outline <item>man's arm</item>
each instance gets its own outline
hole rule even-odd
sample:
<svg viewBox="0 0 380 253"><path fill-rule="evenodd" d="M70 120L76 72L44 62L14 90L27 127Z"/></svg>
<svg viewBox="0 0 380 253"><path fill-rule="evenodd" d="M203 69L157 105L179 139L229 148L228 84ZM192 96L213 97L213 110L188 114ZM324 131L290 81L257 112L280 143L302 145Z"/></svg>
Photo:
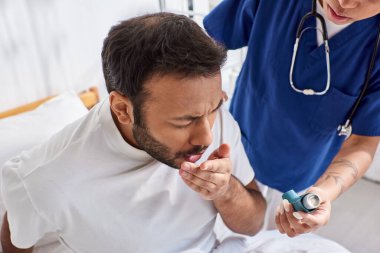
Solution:
<svg viewBox="0 0 380 253"><path fill-rule="evenodd" d="M278 228L281 233L286 233L288 236L293 237L299 234L310 232L326 224L329 220L331 212L331 202L337 198L357 181L361 178L370 165L379 143L380 137L372 137L352 135L344 144L326 171L312 187L307 191L316 193L321 198L321 204L317 210L310 214L302 212L293 213L294 211L293 207L286 201L278 210L276 216L276 223Z"/></svg>
<svg viewBox="0 0 380 253"><path fill-rule="evenodd" d="M234 232L243 234L252 235L256 234L260 229L263 223L266 206L266 202L259 191L257 186L253 181L245 187L231 174L232 170L232 164L229 155L229 145L223 144L211 154L207 161L203 162L199 167L192 163L186 162L181 165L180 174L184 181L190 188L199 193L201 197L208 200L212 200L226 225Z"/></svg>
<svg viewBox="0 0 380 253"><path fill-rule="evenodd" d="M1 231L1 242L3 250L4 253L31 253L33 252L33 248L23 249L16 248L12 243L10 237L11 236L10 232L9 225L7 217L7 212L4 216Z"/></svg>
<svg viewBox="0 0 380 253"><path fill-rule="evenodd" d="M224 222L231 230L235 232L252 236L256 234L262 227L266 208L266 202L258 188L257 184L252 180L245 188L233 175L229 181L230 189L223 197L213 200L215 206L222 218Z"/></svg>

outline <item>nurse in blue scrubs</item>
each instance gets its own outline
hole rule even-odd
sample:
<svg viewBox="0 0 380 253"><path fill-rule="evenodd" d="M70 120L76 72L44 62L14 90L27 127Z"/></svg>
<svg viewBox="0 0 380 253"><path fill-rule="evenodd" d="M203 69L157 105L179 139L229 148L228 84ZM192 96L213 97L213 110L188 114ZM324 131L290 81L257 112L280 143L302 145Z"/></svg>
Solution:
<svg viewBox="0 0 380 253"><path fill-rule="evenodd" d="M240 125L244 145L257 179L268 201L266 227L271 229L271 225L291 237L312 231L328 222L331 212L331 203L349 188L365 173L371 162L379 141L380 131L380 54L374 54L380 20L380 1L368 0L321 0L316 3L310 0L224 0L204 20L206 31L215 39L230 49L236 49L248 46L247 55L236 84L230 110ZM299 192L307 190L318 194L322 201L320 207L313 213L296 212L287 201L281 202L281 193L292 189ZM323 38L316 29L305 29L299 42L298 50L292 71L291 66L294 46L298 27L303 16L312 11L313 6L326 22L325 27L313 17L306 20L302 27L326 28L329 50L326 50ZM365 85L366 75L372 59L374 61L365 92L351 119L350 114ZM344 125L349 117L352 124L352 135L347 139L337 131L338 126Z"/></svg>

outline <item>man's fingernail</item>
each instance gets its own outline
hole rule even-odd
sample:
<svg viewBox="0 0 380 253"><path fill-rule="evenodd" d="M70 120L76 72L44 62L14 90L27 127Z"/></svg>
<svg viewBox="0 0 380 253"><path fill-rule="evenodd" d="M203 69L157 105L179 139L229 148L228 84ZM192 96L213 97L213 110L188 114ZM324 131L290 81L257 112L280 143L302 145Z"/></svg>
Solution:
<svg viewBox="0 0 380 253"><path fill-rule="evenodd" d="M303 219L301 215L297 212L293 212L293 215L296 219L301 220Z"/></svg>
<svg viewBox="0 0 380 253"><path fill-rule="evenodd" d="M289 212L289 201L286 199L283 200L283 205L286 212Z"/></svg>

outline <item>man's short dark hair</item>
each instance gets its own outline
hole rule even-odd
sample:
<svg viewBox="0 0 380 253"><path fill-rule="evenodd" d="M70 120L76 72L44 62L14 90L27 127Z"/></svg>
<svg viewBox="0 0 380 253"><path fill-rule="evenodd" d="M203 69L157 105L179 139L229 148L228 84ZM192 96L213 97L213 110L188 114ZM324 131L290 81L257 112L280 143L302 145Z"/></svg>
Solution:
<svg viewBox="0 0 380 253"><path fill-rule="evenodd" d="M210 76L217 74L224 63L226 58L226 51L224 47L216 42L206 35L202 29L192 20L186 16L169 13L155 13L134 18L124 21L117 25L112 27L107 37L104 41L102 53L103 72L107 86L108 92L117 91L126 96L131 100L136 109L140 110L145 99L148 94L143 90L143 84L156 74L160 75L173 74L183 77Z"/></svg>

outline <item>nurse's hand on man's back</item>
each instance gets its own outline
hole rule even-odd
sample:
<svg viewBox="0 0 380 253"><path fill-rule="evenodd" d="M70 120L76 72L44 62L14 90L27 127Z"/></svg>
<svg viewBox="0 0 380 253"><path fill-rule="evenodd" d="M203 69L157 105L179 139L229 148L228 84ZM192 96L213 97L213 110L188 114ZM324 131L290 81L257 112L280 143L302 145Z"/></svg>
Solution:
<svg viewBox="0 0 380 253"><path fill-rule="evenodd" d="M318 195L321 201L320 205L317 209L310 213L306 213L301 211L296 212L291 204L287 200L283 200L283 202L277 209L275 219L276 225L280 233L286 234L290 237L294 237L298 235L311 232L328 223L331 213L331 202L328 198L328 194L322 189L317 187L312 187L307 190L307 192L312 192Z"/></svg>
<svg viewBox="0 0 380 253"><path fill-rule="evenodd" d="M219 148L214 151L208 158L208 160L202 163L199 167L194 163L186 162L182 163L179 173L186 184L192 189L200 194L202 198L209 200L213 200L226 197L229 189L232 169L232 164L230 158L230 147L226 144L222 144Z"/></svg>

